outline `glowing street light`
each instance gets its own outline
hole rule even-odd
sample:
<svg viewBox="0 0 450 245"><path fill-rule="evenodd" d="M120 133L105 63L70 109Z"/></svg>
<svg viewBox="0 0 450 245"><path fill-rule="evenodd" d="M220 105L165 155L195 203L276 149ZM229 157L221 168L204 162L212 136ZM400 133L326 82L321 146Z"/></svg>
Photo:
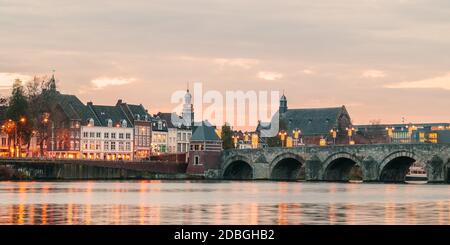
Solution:
<svg viewBox="0 0 450 245"><path fill-rule="evenodd" d="M239 137L239 135L233 135L232 137L233 139L234 147L237 148Z"/></svg>
<svg viewBox="0 0 450 245"><path fill-rule="evenodd" d="M283 148L285 145L285 141L287 133L284 131L280 131L279 134L282 145Z"/></svg>
<svg viewBox="0 0 450 245"><path fill-rule="evenodd" d="M354 144L353 140L352 139L353 133L355 130L355 128L353 127L348 128L347 126L346 131L347 129L347 133L349 140L349 144Z"/></svg>
<svg viewBox="0 0 450 245"><path fill-rule="evenodd" d="M393 139L393 135L395 128L393 127L386 127L387 134L389 138L389 143L392 143Z"/></svg>
<svg viewBox="0 0 450 245"><path fill-rule="evenodd" d="M299 140L300 139L301 141L301 130L297 128L293 130L294 141L294 145L297 146L298 146Z"/></svg>
<svg viewBox="0 0 450 245"><path fill-rule="evenodd" d="M330 130L330 133L333 139L333 144L336 144L337 132L338 132L337 129L334 128Z"/></svg>

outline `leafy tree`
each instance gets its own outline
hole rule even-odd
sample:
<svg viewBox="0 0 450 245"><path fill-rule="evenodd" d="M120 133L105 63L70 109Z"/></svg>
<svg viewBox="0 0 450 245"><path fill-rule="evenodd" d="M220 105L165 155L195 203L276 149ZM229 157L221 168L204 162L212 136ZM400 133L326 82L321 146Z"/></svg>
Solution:
<svg viewBox="0 0 450 245"><path fill-rule="evenodd" d="M233 132L230 126L225 123L222 127L221 133L221 137L222 141L223 149L229 149L234 148L232 136L233 136Z"/></svg>
<svg viewBox="0 0 450 245"><path fill-rule="evenodd" d="M29 106L27 98L21 80L17 79L13 82L13 87L11 96L9 99L8 107L6 111L6 118L14 123L14 130L9 132L11 137L18 138L14 142L14 148L17 144L22 145L22 143L29 144L32 134L33 129L29 119Z"/></svg>
<svg viewBox="0 0 450 245"><path fill-rule="evenodd" d="M34 77L34 79L26 84L26 92L29 103L29 108L30 120L33 126L36 131L37 140L40 147L40 155L43 156L44 143L48 138L47 127L48 129L50 110L51 112L51 106L54 101L56 94L56 89L54 77L50 79L46 79L46 77Z"/></svg>

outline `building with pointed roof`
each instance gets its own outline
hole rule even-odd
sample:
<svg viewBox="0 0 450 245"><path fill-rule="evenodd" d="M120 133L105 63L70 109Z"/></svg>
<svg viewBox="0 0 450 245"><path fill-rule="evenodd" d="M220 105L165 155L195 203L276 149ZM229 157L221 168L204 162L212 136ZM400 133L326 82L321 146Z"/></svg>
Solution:
<svg viewBox="0 0 450 245"><path fill-rule="evenodd" d="M126 103L119 99L116 106L120 107L127 117L132 123L134 126L134 159L148 159L151 154L151 142L152 126L151 117L147 110L142 104L138 105L130 104Z"/></svg>
<svg viewBox="0 0 450 245"><path fill-rule="evenodd" d="M187 173L191 174L195 174L204 175L206 170L213 169L218 169L219 165L219 159L222 149L222 141L217 133L215 128L202 123L200 126L196 126L194 127L192 136L190 141L189 162L187 170Z"/></svg>
<svg viewBox="0 0 450 245"><path fill-rule="evenodd" d="M290 109L288 107L286 95L285 97L284 93L280 99L280 104L278 112L274 115L279 118L279 127L278 131L284 131L286 134L286 139L289 138L296 141L296 144L313 144L318 145L323 140L328 143L339 143L348 142L347 130L352 127L350 116L345 106L326 108L312 108ZM265 123L259 122L257 129L259 133L264 129L269 129L275 126L270 123ZM294 131L299 131L299 139L293 139L295 134ZM260 138L264 138L262 134ZM333 136L333 130L335 133Z"/></svg>

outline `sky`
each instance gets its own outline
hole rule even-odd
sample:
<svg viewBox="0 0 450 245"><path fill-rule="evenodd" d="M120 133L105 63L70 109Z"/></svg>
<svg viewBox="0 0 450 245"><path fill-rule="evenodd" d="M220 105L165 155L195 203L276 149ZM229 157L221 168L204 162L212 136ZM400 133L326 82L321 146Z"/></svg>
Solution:
<svg viewBox="0 0 450 245"><path fill-rule="evenodd" d="M413 122L450 122L450 0L320 0L316 1L284 0L200 0L126 1L104 0L88 1L42 0L38 1L12 0L0 0L0 95L7 95L15 77L26 81L35 75L51 75L53 69L61 92L77 95L83 102L92 101L96 104L115 104L119 98L129 103L141 103L152 113L172 110L171 95L177 90L184 90L187 83L201 82L204 90L216 90L224 93L228 90L285 91L289 108L332 107L346 105L354 124L367 124L374 119L383 123Z"/></svg>

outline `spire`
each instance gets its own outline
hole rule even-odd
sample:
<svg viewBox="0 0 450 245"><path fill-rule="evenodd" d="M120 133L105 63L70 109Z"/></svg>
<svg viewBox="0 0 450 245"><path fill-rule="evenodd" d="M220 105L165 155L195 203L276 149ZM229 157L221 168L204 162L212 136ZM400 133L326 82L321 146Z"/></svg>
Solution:
<svg viewBox="0 0 450 245"><path fill-rule="evenodd" d="M53 68L52 72L52 76L50 80L49 81L49 89L53 91L56 91L56 84L55 77L54 75L55 71Z"/></svg>
<svg viewBox="0 0 450 245"><path fill-rule="evenodd" d="M288 109L287 103L287 99L284 93L284 89L283 92L283 94L280 99L279 110L280 114L284 114Z"/></svg>

